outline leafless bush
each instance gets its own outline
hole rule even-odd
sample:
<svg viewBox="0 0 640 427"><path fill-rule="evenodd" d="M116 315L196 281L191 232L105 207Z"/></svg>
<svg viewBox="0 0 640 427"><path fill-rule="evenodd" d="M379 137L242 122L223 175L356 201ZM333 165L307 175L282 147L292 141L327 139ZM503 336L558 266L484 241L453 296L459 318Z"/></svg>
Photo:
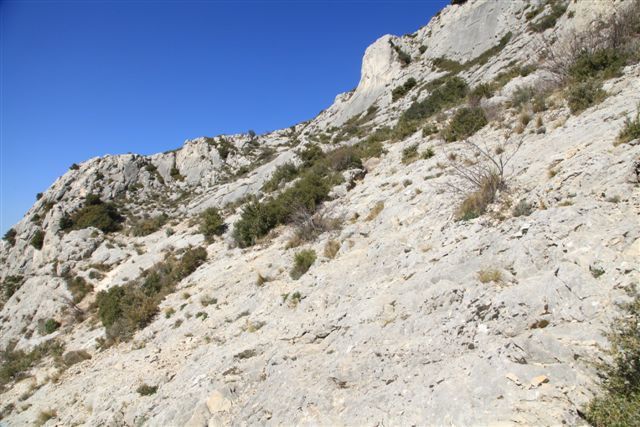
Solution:
<svg viewBox="0 0 640 427"><path fill-rule="evenodd" d="M460 220L476 218L484 213L489 204L494 201L496 193L507 186L507 166L521 147L524 138L511 142L508 137L506 142L493 150L479 144L466 140L464 142L474 155L477 161L473 161L467 157L459 157L451 163L455 178L446 185L455 193L463 195L464 198L456 213L456 218Z"/></svg>
<svg viewBox="0 0 640 427"><path fill-rule="evenodd" d="M543 39L543 45L540 50L545 60L543 67L552 73L560 82L568 78L571 68L579 57L583 55L593 55L598 51L610 49L628 55L637 56L640 46L638 37L640 32L640 0L635 0L626 8L615 12L607 18L598 19L586 30L571 33L563 40L556 43L551 39L547 38Z"/></svg>
<svg viewBox="0 0 640 427"><path fill-rule="evenodd" d="M292 247L299 246L301 243L315 240L320 235L326 232L340 229L343 221L342 218L331 217L327 212L313 212L304 207L302 207L293 213L291 222L294 226L294 234L289 242L288 247Z"/></svg>

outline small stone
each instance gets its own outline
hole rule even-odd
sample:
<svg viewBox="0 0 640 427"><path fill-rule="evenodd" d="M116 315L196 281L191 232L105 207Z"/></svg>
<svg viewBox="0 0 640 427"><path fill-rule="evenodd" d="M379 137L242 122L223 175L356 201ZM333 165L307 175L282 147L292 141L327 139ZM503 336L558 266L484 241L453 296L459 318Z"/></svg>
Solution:
<svg viewBox="0 0 640 427"><path fill-rule="evenodd" d="M206 403L207 407L212 414L217 412L228 411L231 407L231 401L224 396L220 391L216 390L208 398Z"/></svg>
<svg viewBox="0 0 640 427"><path fill-rule="evenodd" d="M548 377L544 375L534 377L531 381L531 387L534 388L539 386L544 383L548 383L549 382L549 378Z"/></svg>

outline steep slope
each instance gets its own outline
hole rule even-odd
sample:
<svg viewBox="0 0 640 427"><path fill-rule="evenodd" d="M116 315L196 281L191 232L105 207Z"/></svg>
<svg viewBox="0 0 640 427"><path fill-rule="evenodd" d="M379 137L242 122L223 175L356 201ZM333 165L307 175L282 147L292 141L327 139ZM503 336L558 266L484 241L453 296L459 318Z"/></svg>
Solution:
<svg viewBox="0 0 640 427"><path fill-rule="evenodd" d="M5 299L1 314L0 347L24 358L42 343L64 343L3 382L1 414L9 425L24 425L40 419L53 425L384 424L581 424L579 412L598 389L594 364L607 344L602 331L619 312L615 303L628 300L624 289L640 281L640 197L635 169L640 159L638 139L617 145L619 133L640 102L640 65L630 62L601 86L608 96L574 113L548 53L591 26L600 14L625 11L631 2L499 2L480 0L449 6L417 32L402 37L384 36L365 51L360 84L311 121L265 135L239 135L191 140L176 151L151 156L123 155L92 159L72 169L53 184L15 227L15 243L4 242L0 252ZM337 170L343 177L318 209L341 226L324 225L317 238L296 242L296 224L278 225L251 247L239 248L233 235L254 194L262 202L296 184L284 183L271 193L263 186L278 167L289 162L304 168L307 147L369 147L382 142L385 151ZM121 342L110 342L94 303L99 291L135 286L155 269L202 245L208 259L180 276L151 321ZM464 176L508 159L504 182L485 212L460 220L459 203L467 196ZM118 232L61 225L88 204L89 193L109 202L126 218ZM435 113L410 120L406 112L431 107L443 81L456 75L472 88L491 83L491 93L474 101L465 95L439 105ZM447 142L451 124L466 105L483 108L489 122L467 137ZM229 228L219 237L207 240L198 227L198 215L209 207L219 207ZM318 258L297 281L289 275L297 252L312 248ZM568 6L547 29L532 30L532 26L554 13L556 5ZM77 299L77 283L91 283L87 295ZM147 229L142 224L162 214L168 217ZM40 250L31 242L39 229L44 235ZM543 98L544 108L536 108L536 94ZM46 327L49 318L61 327Z"/></svg>

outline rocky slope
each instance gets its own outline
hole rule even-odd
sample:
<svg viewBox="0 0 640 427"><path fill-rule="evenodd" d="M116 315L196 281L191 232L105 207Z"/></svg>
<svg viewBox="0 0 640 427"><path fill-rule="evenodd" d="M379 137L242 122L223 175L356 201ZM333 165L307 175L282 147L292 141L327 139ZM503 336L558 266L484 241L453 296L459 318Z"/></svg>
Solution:
<svg viewBox="0 0 640 427"><path fill-rule="evenodd" d="M51 425L117 425L322 424L326 425L449 424L582 424L578 412L596 391L597 379L593 365L608 344L602 333L618 313L616 303L627 299L624 289L640 280L640 196L635 168L640 157L638 140L614 146L626 118L635 114L640 98L640 64L629 65L603 83L607 98L573 115L543 53L613 12L623 11L630 1L571 2L550 28L533 32L531 25L553 12L554 2L476 0L446 7L424 27L403 37L383 36L365 51L360 84L353 92L339 95L332 106L310 121L264 135L238 135L190 140L177 150L152 156L124 155L90 159L58 178L15 227L15 244L2 242L0 280L17 284L0 311L0 348L27 352L51 340L64 344L63 360L82 353L79 363L62 363L50 354L5 384L1 394L3 423L16 426L41 421ZM256 245L240 249L232 236L247 196L267 197L262 187L280 164L300 164L303 147L318 143L325 151L358 143L385 126L393 128L412 103L428 98L433 89L429 83L452 72L472 86L503 80L492 96L480 100L490 122L466 140L445 142L441 134L418 131L385 140L383 155L366 160L362 170L345 171L346 182L336 186L319 210L343 224L296 248L288 248L294 226L280 225ZM129 286L170 253L197 246L206 247L207 260L165 297L154 320L126 342L103 346L105 331L92 304L98 293L119 285ZM486 213L475 219L456 221L456 209L464 196L451 188L458 183L460 166L478 160L476 146L507 152L506 184ZM61 230L61 219L80 208L89 193L114 203L126 219L122 231L105 233L95 228ZM220 208L229 229L213 241L205 240L197 225L198 214L210 206ZM526 88L545 89L546 109L531 113L514 104L514 98ZM305 275L294 281L289 274L296 252L312 248L319 256ZM168 218L155 232L137 236L131 231L145 219L162 214ZM80 276L94 288L75 305L69 286ZM464 102L445 108L431 120L441 131ZM417 82L403 97L392 94L411 77ZM51 318L62 326L48 334L43 324ZM37 232L44 233L40 250L30 243ZM158 387L152 394L140 392L140 385ZM513 211L517 205L526 207L523 216ZM417 156L431 148L434 156ZM443 56L456 63L443 66Z"/></svg>

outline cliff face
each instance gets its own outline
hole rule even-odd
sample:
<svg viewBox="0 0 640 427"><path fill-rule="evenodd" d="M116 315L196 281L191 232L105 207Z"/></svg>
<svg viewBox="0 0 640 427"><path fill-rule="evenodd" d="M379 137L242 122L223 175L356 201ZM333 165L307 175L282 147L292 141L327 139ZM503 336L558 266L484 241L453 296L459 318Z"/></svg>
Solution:
<svg viewBox="0 0 640 427"><path fill-rule="evenodd" d="M0 314L0 347L23 357L55 342L65 350L49 351L20 372L4 376L0 411L8 425L24 425L49 414L50 425L387 424L581 424L577 411L594 395L597 379L593 365L608 344L602 333L617 313L616 303L627 299L624 289L640 280L640 199L636 172L640 151L637 139L618 144L626 118L635 116L640 98L640 65L629 63L601 82L605 95L580 110L575 108L552 64L553 52L612 13L623 13L631 2L538 2L477 0L447 7L417 32L400 37L385 35L365 51L360 84L311 121L264 135L237 135L189 140L178 150L150 156L124 155L90 159L58 178L14 228L15 242L3 241L0 251L3 304ZM292 244L302 222L280 224L254 246L239 248L233 233L251 197L263 202L295 185L295 180L270 192L263 186L285 163L305 168L305 150L314 145L329 153L339 147L358 147L380 141L384 150L340 170L342 178L317 208L327 222L314 238ZM137 286L154 272L177 278L174 288L162 295L156 315L120 342L105 343L105 323L94 303L98 292ZM462 216L460 205L474 188L464 176L485 171L501 172L503 181L484 211ZM113 204L123 219L117 232L78 226L77 213L89 204L87 195L98 195L102 204ZM487 84L480 97L464 96L441 102L433 95L456 75L472 89ZM220 236L206 240L199 225L201 211L218 207L227 226ZM168 267L189 248L205 247L207 259L182 275ZM453 127L463 108L482 108L485 121L470 132ZM313 249L317 256L308 271L295 281L289 273L301 249ZM560 10L547 29L537 23ZM76 225L65 230L64 221L75 217ZM429 110L416 119L407 112Z"/></svg>

